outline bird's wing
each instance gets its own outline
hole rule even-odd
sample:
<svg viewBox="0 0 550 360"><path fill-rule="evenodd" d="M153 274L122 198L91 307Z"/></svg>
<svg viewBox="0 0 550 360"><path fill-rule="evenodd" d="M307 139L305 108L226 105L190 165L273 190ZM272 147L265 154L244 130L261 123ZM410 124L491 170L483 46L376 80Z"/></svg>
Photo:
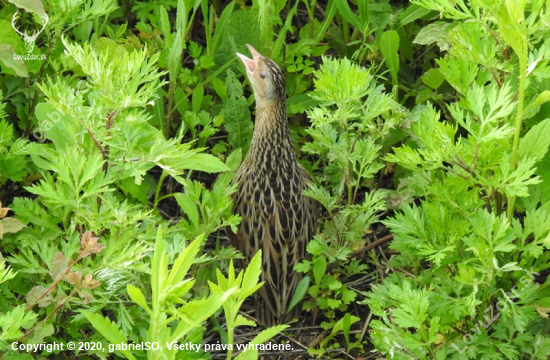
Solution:
<svg viewBox="0 0 550 360"><path fill-rule="evenodd" d="M244 171L238 174L234 181L239 183L239 187L234 196L234 205L233 212L241 214L242 220L237 233L232 235L232 242L245 256L248 262L261 247L263 264L261 279L266 284L258 291L264 301L268 311L277 318L282 318L295 289L302 276L293 271L293 266L304 258L306 242L312 238L317 218L317 213L314 201L301 193L307 186L304 180L304 175L299 167L295 167L283 175L271 178L251 171Z"/></svg>

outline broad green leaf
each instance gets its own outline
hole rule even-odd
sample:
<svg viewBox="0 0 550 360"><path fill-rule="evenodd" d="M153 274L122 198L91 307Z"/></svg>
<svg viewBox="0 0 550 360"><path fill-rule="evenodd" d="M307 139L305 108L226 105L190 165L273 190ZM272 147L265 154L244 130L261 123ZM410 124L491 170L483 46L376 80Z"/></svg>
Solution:
<svg viewBox="0 0 550 360"><path fill-rule="evenodd" d="M337 6L340 13L346 20L348 22L355 27L360 30L362 30L362 22L360 17L353 13L347 1L340 1L336 0L336 6Z"/></svg>
<svg viewBox="0 0 550 360"><path fill-rule="evenodd" d="M253 126L246 100L243 96L242 86L232 71L227 70L226 86L228 93L228 97L222 108L221 113L224 117L224 126L228 133L228 140L230 145L234 148L242 148L244 155L248 151L251 142L253 130Z"/></svg>
<svg viewBox="0 0 550 360"><path fill-rule="evenodd" d="M194 154L185 158L183 164L182 168L187 169L207 172L210 173L215 173L230 170L221 160L214 156L209 154Z"/></svg>
<svg viewBox="0 0 550 360"><path fill-rule="evenodd" d="M307 293L310 283L310 277L308 276L304 276L300 281L297 286L295 290L292 298L290 302L286 311L287 313L291 311L305 296Z"/></svg>
<svg viewBox="0 0 550 360"><path fill-rule="evenodd" d="M524 114L528 112L528 111L545 103L549 101L550 101L550 92L549 90L545 90L539 94L535 100L524 109Z"/></svg>
<svg viewBox="0 0 550 360"><path fill-rule="evenodd" d="M545 119L530 129L520 141L518 149L518 154L520 158L527 158L531 157L537 161L543 159L547 152L550 145L550 119Z"/></svg>
<svg viewBox="0 0 550 360"><path fill-rule="evenodd" d="M81 310L81 314L91 323L93 327L107 339L110 343L115 344L127 344L127 340L124 334L120 330L117 326L115 322L111 322L109 318L101 316L100 314L96 314L85 310ZM130 350L119 350L127 359L134 360L135 358Z"/></svg>
<svg viewBox="0 0 550 360"><path fill-rule="evenodd" d="M194 323L199 325L217 311L228 299L234 292L237 288L232 288L228 290L220 293L214 294L205 299L199 300L193 300L178 308L178 315L183 319L188 319L188 321L181 321L170 337L170 341L177 341L180 339L195 327Z"/></svg>
<svg viewBox="0 0 550 360"><path fill-rule="evenodd" d="M399 42L399 37L398 33L394 30L388 30L383 33L380 40L380 48L381 52L385 59L386 66L387 66L390 72L394 85L398 84L398 80L397 76L399 71L399 58L398 54Z"/></svg>
<svg viewBox="0 0 550 360"><path fill-rule="evenodd" d="M439 70L440 69L433 68L431 69L430 69L422 75L422 81L431 88L434 89L438 89L445 80L445 78L443 75Z"/></svg>
<svg viewBox="0 0 550 360"><path fill-rule="evenodd" d="M239 299L243 300L249 296L263 285L264 283L258 284L259 279L262 269L262 251L260 248L248 265L244 272L243 280L241 286L241 291L239 294Z"/></svg>
<svg viewBox="0 0 550 360"><path fill-rule="evenodd" d="M0 61L7 67L13 69L18 76L24 77L28 77L28 71L24 60L20 59L15 59L16 54L14 49L10 45L4 44L0 44Z"/></svg>
<svg viewBox="0 0 550 360"><path fill-rule="evenodd" d="M24 223L17 219L12 217L5 217L7 218L0 219L0 240L3 236L3 234L8 233L15 233L28 226L24 224Z"/></svg>
<svg viewBox="0 0 550 360"><path fill-rule="evenodd" d="M400 14L398 21L399 21L396 28L398 29L405 25L418 19L426 15L431 12L431 10L419 6L415 4L411 4L407 9L407 10Z"/></svg>
<svg viewBox="0 0 550 360"><path fill-rule="evenodd" d="M37 14L40 18L44 18L46 14L44 10L44 6L40 0L9 0L7 1L13 4L18 8L26 9L24 10L27 12L32 12Z"/></svg>
<svg viewBox="0 0 550 360"><path fill-rule="evenodd" d="M226 102L227 98L227 90L225 85L218 77L214 77L212 80L212 85L217 94L223 102Z"/></svg>
<svg viewBox="0 0 550 360"><path fill-rule="evenodd" d="M192 201L192 200L188 195L180 193L174 193L174 197L184 214L186 214L190 221L193 226L198 227L199 223L199 214L196 203Z"/></svg>
<svg viewBox="0 0 550 360"><path fill-rule="evenodd" d="M447 32L456 24L446 22L438 21L430 24L421 29L415 38L413 42L417 44L426 45L430 45L436 43L441 50L449 50L449 45L447 41Z"/></svg>
<svg viewBox="0 0 550 360"><path fill-rule="evenodd" d="M151 264L151 278L152 300L152 305L153 309L160 306L160 297L164 289L167 276L167 257L165 253L165 241L162 234L162 227L158 226L153 258Z"/></svg>
<svg viewBox="0 0 550 360"><path fill-rule="evenodd" d="M250 344L254 344L257 345L262 344L268 341L276 335L284 330L290 326L288 325L278 325L276 326L267 328L254 337L250 343Z"/></svg>
<svg viewBox="0 0 550 360"><path fill-rule="evenodd" d="M527 41L527 35L523 18L523 8L518 3L524 1L506 0L506 4L503 6L496 6L492 9L496 12L496 16L498 20L500 33L504 39L514 50L521 61L526 63L527 59L527 54L522 45Z"/></svg>
<svg viewBox="0 0 550 360"><path fill-rule="evenodd" d="M219 47L220 46L220 42L226 33L226 27L231 16L232 15L235 3L236 2L232 1L225 7L218 21L217 21L214 34L212 38L212 44L208 50L211 51L211 54L214 54Z"/></svg>
<svg viewBox="0 0 550 360"><path fill-rule="evenodd" d="M326 268L327 267L326 260L325 258L321 256L315 260L313 270L315 283L316 285L320 285L321 284L321 280L324 274L325 274Z"/></svg>
<svg viewBox="0 0 550 360"><path fill-rule="evenodd" d="M144 204L148 204L148 192L150 188L149 182L143 182L139 185L135 183L135 178L125 178L118 183L119 188L126 193L130 195Z"/></svg>
<svg viewBox="0 0 550 360"><path fill-rule="evenodd" d="M150 314L152 314L152 313L143 294L140 289L130 284L127 284L127 290L128 294L132 300L133 301L140 306Z"/></svg>
<svg viewBox="0 0 550 360"><path fill-rule="evenodd" d="M181 67L181 62L184 43L183 34L178 30L174 36L175 38L169 50L168 59L168 66L170 77L170 81L176 83ZM195 98L195 92L192 97Z"/></svg>
<svg viewBox="0 0 550 360"><path fill-rule="evenodd" d="M174 286L183 280L193 262L193 261L201 246L203 240L204 234L201 234L190 244L184 250L178 257L175 261L166 282L167 286Z"/></svg>
<svg viewBox="0 0 550 360"><path fill-rule="evenodd" d="M204 95L204 87L201 85L194 89L192 99L192 110L194 113L198 113L201 109L201 107Z"/></svg>

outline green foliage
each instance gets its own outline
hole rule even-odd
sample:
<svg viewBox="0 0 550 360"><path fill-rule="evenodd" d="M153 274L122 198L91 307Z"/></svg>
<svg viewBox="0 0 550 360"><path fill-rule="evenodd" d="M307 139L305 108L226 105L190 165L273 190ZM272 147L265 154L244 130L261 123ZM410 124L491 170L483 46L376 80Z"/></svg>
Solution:
<svg viewBox="0 0 550 360"><path fill-rule="evenodd" d="M227 279L220 270L217 270L217 285L209 281L209 286L213 294L226 294L235 289L223 304L224 311L227 323L227 344L229 348L227 355L227 360L232 358L234 339L234 331L239 326L257 326L254 322L237 313L245 300L261 287L264 283L258 283L262 265L261 262L262 257L260 249L248 265L247 269L241 272L235 277L235 271L231 260ZM261 344L269 340L274 336L288 327L288 325L278 325L278 326L267 328L253 338L250 344L255 345ZM236 359L251 359L258 358L258 350L252 349L241 353Z"/></svg>
<svg viewBox="0 0 550 360"><path fill-rule="evenodd" d="M184 279L201 247L203 236L199 236L184 249L175 260L171 269L168 269L169 257L165 250L166 242L159 227L156 240L154 253L151 264L151 305L149 306L144 295L138 287L128 284L127 291L130 299L140 307L145 316L150 317L148 333L140 342L146 342L164 344L160 347L148 349L147 357L151 359L173 359L177 357L186 356L184 352L178 352L180 343L195 343L190 338L190 333L193 329L198 327L222 305L237 288L232 288L214 293L206 298L188 301L184 299L196 281L189 279ZM112 344L118 344L113 349L128 359L134 359L140 357L140 352L125 350L123 344L128 344L128 339L116 324L112 322L106 317L86 311L81 312L94 328ZM188 351L188 355L195 351Z"/></svg>
<svg viewBox="0 0 550 360"><path fill-rule="evenodd" d="M413 109L414 121L411 125L412 138L385 156L385 160L396 163L405 169L397 191L401 202L400 210L394 217L383 221L396 235L390 247L400 253L389 262L391 266L411 274L411 279L399 272L385 279L384 284L375 286L365 302L380 319L372 322L372 338L377 349L396 358L500 358L505 359L546 358L550 350L547 340L540 330L541 320L546 318L547 310L541 307L548 295L545 287L535 283L537 273L548 268L547 239L549 227L545 223L550 203L541 190L546 188L536 166L546 156L549 142L543 132L549 120L543 118L531 123L531 129L522 134L522 122L534 116L546 98L546 91L537 78L527 72L527 57L535 58L538 50L528 55L526 45L542 46L541 31L534 18L546 18L539 2L526 3L504 2L498 7L486 2L473 4L471 8L462 3L456 5L446 2L416 1L421 5L440 12L456 22L431 24L420 32L416 41L422 44L438 43L449 54L437 61L444 79L458 92L457 100L445 105L445 118L430 104ZM496 56L507 42L517 56L504 61ZM514 210L524 212L523 222L512 217ZM407 204L411 196L423 199L417 204ZM529 11L532 15L527 26L523 16ZM522 198L521 206L516 205L514 198ZM533 108L523 106L524 102L533 104ZM441 87L441 79L432 88ZM433 80L423 79L428 86Z"/></svg>
<svg viewBox="0 0 550 360"><path fill-rule="evenodd" d="M228 139L229 144L234 148L241 148L245 154L249 149L252 137L253 127L246 100L243 96L242 86L232 71L228 70L226 80L227 96L220 113L224 116L224 121L225 127L229 134Z"/></svg>
<svg viewBox="0 0 550 360"><path fill-rule="evenodd" d="M0 357L25 357L22 352L6 352L13 341L28 344L90 340L103 345L152 341L203 344L218 335L226 358L256 359L261 352L228 347L241 342L234 329L254 324L239 314L243 302L259 288L260 254L238 274L231 261L241 256L224 241L223 228L235 231L241 215L232 214L232 176L249 148L254 126L252 92L234 54L248 43L279 64L285 76L290 130L300 161L316 180L305 193L320 202L324 209L316 234L307 247L308 257L294 269L306 273L290 304L308 310L314 324L325 330L325 337L308 350L310 357L353 357L375 348L378 357L406 359L547 359L550 354L547 319L550 311L547 273L550 261L550 159L548 3L543 0L454 1L416 0L404 5L386 0L360 1L217 1L195 0L66 1L8 0L0 10L0 202ZM164 350L114 350L110 356L132 358L209 358L213 356L204 346L198 353L164 346ZM106 357L105 351L54 353L44 350L35 357ZM250 344L266 343L286 327L280 326L261 331ZM36 34L32 51L22 34ZM391 258L382 241L390 239Z"/></svg>

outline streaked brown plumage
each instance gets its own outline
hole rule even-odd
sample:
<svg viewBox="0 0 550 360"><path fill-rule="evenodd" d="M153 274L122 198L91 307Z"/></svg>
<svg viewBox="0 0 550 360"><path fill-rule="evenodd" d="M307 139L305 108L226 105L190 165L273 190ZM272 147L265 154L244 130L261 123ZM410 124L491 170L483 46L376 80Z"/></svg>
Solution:
<svg viewBox="0 0 550 360"><path fill-rule="evenodd" d="M312 179L310 175L297 161L290 138L286 107L285 79L279 67L272 61L261 55L252 46L247 45L254 59L236 53L245 65L247 75L253 87L256 101L256 117L254 131L250 149L232 181L239 184L237 192L233 196L234 203L233 212L242 215L242 220L236 235L229 231L232 244L244 254L248 263L260 248L263 252L261 281L265 281L256 300L256 318L261 325L266 326L287 322L297 315L298 308L285 315L286 310L296 287L302 276L293 270L294 265L304 258L306 244L313 236L318 216L319 203L301 193Z"/></svg>

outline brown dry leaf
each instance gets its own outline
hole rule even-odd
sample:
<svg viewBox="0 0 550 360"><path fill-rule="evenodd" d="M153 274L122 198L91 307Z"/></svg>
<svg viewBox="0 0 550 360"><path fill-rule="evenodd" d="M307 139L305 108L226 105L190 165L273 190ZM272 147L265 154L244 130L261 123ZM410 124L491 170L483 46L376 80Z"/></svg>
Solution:
<svg viewBox="0 0 550 360"><path fill-rule="evenodd" d="M65 302L68 297L67 294L66 294L62 292L58 292L58 293L55 298L55 302L56 306L58 306Z"/></svg>
<svg viewBox="0 0 550 360"><path fill-rule="evenodd" d="M17 219L12 217L9 217L7 218L0 219L0 223L2 224L2 231L0 232L0 236L2 236L2 234L9 233L15 233L27 226L21 221Z"/></svg>
<svg viewBox="0 0 550 360"><path fill-rule="evenodd" d="M29 306L35 303L39 297L43 295L47 290L45 287L41 286L35 286L27 293L26 297L27 305ZM48 293L48 294L38 301L38 306L42 308L46 307L50 305L52 301L52 297L51 293Z"/></svg>
<svg viewBox="0 0 550 360"><path fill-rule="evenodd" d="M101 284L101 282L97 280L94 280L92 274L89 274L85 276L82 286L88 289L93 289L97 287Z"/></svg>
<svg viewBox="0 0 550 360"><path fill-rule="evenodd" d="M78 288L79 288L83 285L81 283L82 275L81 271L76 271L78 272L71 272L65 275L65 280L70 284Z"/></svg>
<svg viewBox="0 0 550 360"><path fill-rule="evenodd" d="M67 269L68 260L67 260L62 252L57 252L52 260L52 265L50 269L50 274L54 282L55 281L56 281L59 276Z"/></svg>
<svg viewBox="0 0 550 360"><path fill-rule="evenodd" d="M99 237L93 237L91 231L86 231L83 235L81 241L81 249L78 253L85 257L91 254L96 253L100 253L106 246L105 244L97 243Z"/></svg>
<svg viewBox="0 0 550 360"><path fill-rule="evenodd" d="M444 343L445 343L446 339L445 338L442 334L437 334L437 339L435 343L437 345Z"/></svg>
<svg viewBox="0 0 550 360"><path fill-rule="evenodd" d="M94 299L92 295L89 291L85 290L79 290L78 293L79 297L83 300L84 303L88 303Z"/></svg>
<svg viewBox="0 0 550 360"><path fill-rule="evenodd" d="M5 217L10 209L11 208L2 208L1 201L0 203L0 218L1 218Z"/></svg>
<svg viewBox="0 0 550 360"><path fill-rule="evenodd" d="M535 303L535 307L537 312L542 318L547 319L549 318L550 308L548 307L542 307Z"/></svg>

